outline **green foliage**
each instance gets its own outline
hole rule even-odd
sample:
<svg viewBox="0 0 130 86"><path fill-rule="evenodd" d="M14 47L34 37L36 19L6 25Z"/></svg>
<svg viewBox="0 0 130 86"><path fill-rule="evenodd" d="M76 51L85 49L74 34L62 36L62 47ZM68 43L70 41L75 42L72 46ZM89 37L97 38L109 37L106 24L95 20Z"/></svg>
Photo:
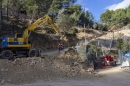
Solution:
<svg viewBox="0 0 130 86"><path fill-rule="evenodd" d="M76 5L72 6L73 9L74 10L72 14L70 16L73 20L74 18L74 24L77 25L77 21L78 21L82 13L81 10L81 6L79 5Z"/></svg>
<svg viewBox="0 0 130 86"><path fill-rule="evenodd" d="M114 25L118 25L116 26L120 28L130 23L130 5L128 8L124 9L118 9L114 11L112 10L108 10L105 12L101 14L100 19L101 20L103 24L105 24L109 26L109 28L113 26Z"/></svg>
<svg viewBox="0 0 130 86"><path fill-rule="evenodd" d="M125 46L126 45L124 40L122 39L118 39L116 43L116 47L119 49L123 50Z"/></svg>
<svg viewBox="0 0 130 86"><path fill-rule="evenodd" d="M68 32L71 27L77 24L77 20L78 21L81 14L81 6L79 5L74 5L67 7L61 10L59 10L58 15L58 19L56 21L58 26L61 31L63 31Z"/></svg>
<svg viewBox="0 0 130 86"><path fill-rule="evenodd" d="M125 52L130 52L130 48L129 39L125 40L123 40L122 46L122 50Z"/></svg>
<svg viewBox="0 0 130 86"><path fill-rule="evenodd" d="M17 12L17 15L14 15L18 17L20 12L22 11L26 11L26 14L32 18L32 20L36 19L40 17L42 17L46 14L51 14L53 18L56 22L59 27L57 27L63 31L69 31L69 30L72 26L76 26L77 25L79 20L81 20L81 23L85 23L86 26L88 26L92 27L93 25L94 18L91 12L88 11L84 12L84 9L83 11L81 5L77 4L74 3L78 0L3 0L3 8L8 9L7 11L10 12L12 12L12 14L16 14ZM26 20L26 17L25 18Z"/></svg>
<svg viewBox="0 0 130 86"><path fill-rule="evenodd" d="M91 47L94 52L96 53L100 52L100 48L94 45L91 46Z"/></svg>
<svg viewBox="0 0 130 86"><path fill-rule="evenodd" d="M87 11L85 12L83 11L79 19L80 20L79 24L83 26L85 23L85 27L86 26L92 27L93 26L94 18L94 17L91 12Z"/></svg>
<svg viewBox="0 0 130 86"><path fill-rule="evenodd" d="M10 8L8 9L15 12L19 12L18 11L20 8L22 4L22 1L20 0L3 0L3 5L4 9L6 7Z"/></svg>
<svg viewBox="0 0 130 86"><path fill-rule="evenodd" d="M130 29L130 24L128 24L127 25Z"/></svg>
<svg viewBox="0 0 130 86"><path fill-rule="evenodd" d="M97 22L94 22L93 27L93 29L104 31L107 31L108 26L106 25L101 24Z"/></svg>
<svg viewBox="0 0 130 86"><path fill-rule="evenodd" d="M57 15L58 17L56 21L57 24L59 29L62 31L68 31L72 26L77 25L77 21L78 21L80 17L82 12L80 11L82 10L80 5L76 4L76 5L73 4L77 1L75 0L64 0L60 1L56 0L53 0L53 1L49 10L48 9L48 13L55 13L55 19Z"/></svg>
<svg viewBox="0 0 130 86"><path fill-rule="evenodd" d="M125 46L124 51L129 52L130 52L130 44L126 43L126 48Z"/></svg>
<svg viewBox="0 0 130 86"><path fill-rule="evenodd" d="M49 13L53 12L58 13L58 12L62 7L62 2L57 0L52 0L52 3L48 11Z"/></svg>
<svg viewBox="0 0 130 86"><path fill-rule="evenodd" d="M94 30L95 29L98 29L98 23L96 21L93 25Z"/></svg>
<svg viewBox="0 0 130 86"><path fill-rule="evenodd" d="M105 13L101 14L100 19L102 22L106 24L110 24L111 22L112 15L113 11L107 10Z"/></svg>
<svg viewBox="0 0 130 86"><path fill-rule="evenodd" d="M72 27L72 29L71 27L67 33L68 34L75 34L79 31L77 29Z"/></svg>
<svg viewBox="0 0 130 86"><path fill-rule="evenodd" d="M21 11L21 10L25 10L29 16L31 16L37 18L39 15L40 17L42 13L43 14L45 15L50 7L50 6L52 2L52 0L3 0L3 6L5 9L8 5L8 10L13 12L16 13L17 11L17 13Z"/></svg>
<svg viewBox="0 0 130 86"><path fill-rule="evenodd" d="M101 31L108 31L108 26L106 25L99 24L101 25L100 28Z"/></svg>
<svg viewBox="0 0 130 86"><path fill-rule="evenodd" d="M63 9L64 8L66 10L63 12L69 14L69 12L72 13L73 13L73 5L77 0L59 0L61 1L57 0L52 0L52 3L48 11L48 13L52 13L50 12L58 14L59 10ZM72 11L72 12L71 12L71 11Z"/></svg>
<svg viewBox="0 0 130 86"><path fill-rule="evenodd" d="M130 19L130 5L127 9L126 7L126 11L127 17L129 17Z"/></svg>
<svg viewBox="0 0 130 86"><path fill-rule="evenodd" d="M69 31L69 29L73 26L74 22L72 21L75 21L71 18L70 17L69 15L60 15L56 22L58 27L60 31L61 32L65 32Z"/></svg>

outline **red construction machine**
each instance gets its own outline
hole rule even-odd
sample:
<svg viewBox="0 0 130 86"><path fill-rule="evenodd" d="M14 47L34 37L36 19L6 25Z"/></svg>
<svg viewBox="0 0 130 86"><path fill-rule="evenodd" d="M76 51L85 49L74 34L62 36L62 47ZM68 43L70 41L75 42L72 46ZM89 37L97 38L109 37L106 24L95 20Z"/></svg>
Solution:
<svg viewBox="0 0 130 86"><path fill-rule="evenodd" d="M103 56L98 62L97 60L98 66L98 68L108 68L114 66L116 66L116 62L114 56L110 55L105 55L107 56Z"/></svg>

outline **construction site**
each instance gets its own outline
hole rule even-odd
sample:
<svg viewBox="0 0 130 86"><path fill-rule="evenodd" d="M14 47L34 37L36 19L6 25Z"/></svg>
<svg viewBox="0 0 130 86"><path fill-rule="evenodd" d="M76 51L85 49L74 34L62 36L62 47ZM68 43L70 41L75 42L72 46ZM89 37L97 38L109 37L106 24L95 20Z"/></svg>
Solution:
<svg viewBox="0 0 130 86"><path fill-rule="evenodd" d="M52 16L48 14L44 15L40 18L33 19L33 22L29 15L25 14L25 10L20 13L13 13L9 8L9 11L1 8L0 27L0 86L130 86L129 79L130 81L130 56L129 51L130 47L129 45L130 31L130 27L126 26L119 27L115 24L105 30L99 29L95 29L92 25L85 26L85 22L84 24L71 25L70 29L66 29L67 25L68 27L72 21L68 22L60 22L60 26L56 21L55 23ZM58 15L59 19L61 17ZM1 4L2 6L2 0Z"/></svg>

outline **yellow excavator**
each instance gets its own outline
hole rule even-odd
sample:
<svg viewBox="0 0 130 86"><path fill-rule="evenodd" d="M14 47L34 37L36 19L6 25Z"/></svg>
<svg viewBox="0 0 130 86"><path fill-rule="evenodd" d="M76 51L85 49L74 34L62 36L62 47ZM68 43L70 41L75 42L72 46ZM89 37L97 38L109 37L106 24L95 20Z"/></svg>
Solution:
<svg viewBox="0 0 130 86"><path fill-rule="evenodd" d="M31 31L32 31L38 27L36 26L43 24L47 22L48 23L49 23L56 33L59 34L59 32L52 20L48 14L47 14L42 18L40 18L33 23L25 29L23 33L21 34L22 33L17 33L16 32L15 37L4 37L2 38L1 49L1 53L0 51L1 55L0 53L1 58L6 59L12 59L14 56L23 55L31 57L38 57L40 54L40 50L32 49L31 48L31 44L28 39L29 39L30 34L28 33ZM60 40L60 35L59 38Z"/></svg>
<svg viewBox="0 0 130 86"><path fill-rule="evenodd" d="M113 32L113 31L118 29L119 28L115 25L113 25L110 30L107 31L109 32Z"/></svg>

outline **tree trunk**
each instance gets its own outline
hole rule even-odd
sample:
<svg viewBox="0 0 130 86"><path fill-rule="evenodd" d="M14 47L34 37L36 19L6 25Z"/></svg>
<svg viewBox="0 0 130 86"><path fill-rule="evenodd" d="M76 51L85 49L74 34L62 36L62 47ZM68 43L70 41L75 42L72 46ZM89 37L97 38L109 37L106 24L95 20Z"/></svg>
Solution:
<svg viewBox="0 0 130 86"><path fill-rule="evenodd" d="M24 20L26 20L27 14L26 14L24 18Z"/></svg>
<svg viewBox="0 0 130 86"><path fill-rule="evenodd" d="M20 15L19 17L20 7L17 11L16 9L17 15L17 23L19 21Z"/></svg>
<svg viewBox="0 0 130 86"><path fill-rule="evenodd" d="M36 9L34 9L32 15L31 24L34 20L35 14ZM35 4L36 6L36 2L35 0Z"/></svg>
<svg viewBox="0 0 130 86"><path fill-rule="evenodd" d="M0 21L1 25L0 28L1 26L0 30L1 30L3 22L2 10L2 0L1 0L0 5L1 10L0 8L1 12L1 17L0 15L1 19L0 17L1 21L1 23Z"/></svg>
<svg viewBox="0 0 130 86"><path fill-rule="evenodd" d="M1 0L0 5L1 10L0 8L1 11L1 23L3 21L2 12L2 0Z"/></svg>
<svg viewBox="0 0 130 86"><path fill-rule="evenodd" d="M9 20L8 15L8 10L9 0L7 0L7 22Z"/></svg>
<svg viewBox="0 0 130 86"><path fill-rule="evenodd" d="M31 21L35 20L34 19L35 10L34 8L33 12Z"/></svg>

